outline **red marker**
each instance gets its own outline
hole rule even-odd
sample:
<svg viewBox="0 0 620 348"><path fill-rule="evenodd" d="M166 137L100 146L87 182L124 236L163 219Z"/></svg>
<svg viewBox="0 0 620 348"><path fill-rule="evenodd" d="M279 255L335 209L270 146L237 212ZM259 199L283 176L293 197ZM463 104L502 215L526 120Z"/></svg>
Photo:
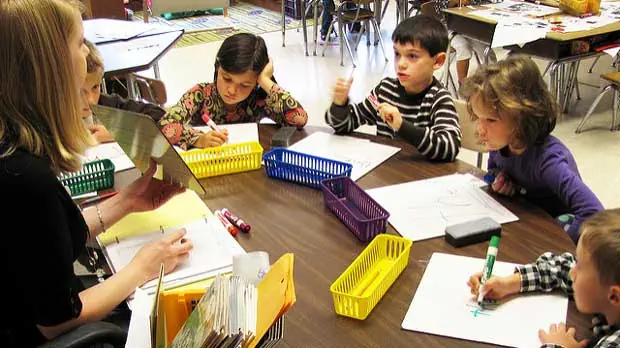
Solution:
<svg viewBox="0 0 620 348"><path fill-rule="evenodd" d="M214 131L221 133L221 132L219 128L215 123L208 115L207 113L203 113L201 117L204 122Z"/></svg>
<svg viewBox="0 0 620 348"><path fill-rule="evenodd" d="M250 231L251 227L251 226L243 221L240 217L233 214L228 210L228 209L225 208L221 209L221 213L234 225L244 232L248 233Z"/></svg>
<svg viewBox="0 0 620 348"><path fill-rule="evenodd" d="M215 210L215 214L230 234L234 237L238 234L238 230L219 210Z"/></svg>

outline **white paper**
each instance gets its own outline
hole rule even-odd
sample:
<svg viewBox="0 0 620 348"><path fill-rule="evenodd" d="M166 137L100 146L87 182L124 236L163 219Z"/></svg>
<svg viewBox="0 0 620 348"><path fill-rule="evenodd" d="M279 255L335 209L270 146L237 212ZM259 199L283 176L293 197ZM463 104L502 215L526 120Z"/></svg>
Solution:
<svg viewBox="0 0 620 348"><path fill-rule="evenodd" d="M356 181L395 154L400 151L400 148L375 143L368 140L329 134L321 132L316 132L289 147L288 150L299 152L311 155L348 163L353 165L351 176L352 180Z"/></svg>
<svg viewBox="0 0 620 348"><path fill-rule="evenodd" d="M118 243L108 244L105 249L109 260L116 273L129 264L136 254L145 244L169 234L183 227L188 231L185 237L193 242L193 247L188 259L171 273L164 276L163 284L165 288L183 285L199 280L208 278L218 273L231 271L233 256L246 252L229 233L214 215L207 220L201 219L182 226L165 228L163 233L157 231L122 240ZM155 290L156 280L152 280L140 287L149 293Z"/></svg>
<svg viewBox="0 0 620 348"><path fill-rule="evenodd" d="M566 321L568 301L566 295L555 293L551 294L535 293L522 294L501 302L493 309L477 310L477 306L466 283L471 275L483 269L485 260L481 259L438 253L434 253L430 259L402 325L403 329L505 346L536 348L541 346L538 336L538 329L547 329L549 325ZM493 275L509 275L513 273L515 264L495 261ZM501 244L498 256L501 258Z"/></svg>
<svg viewBox="0 0 620 348"><path fill-rule="evenodd" d="M95 19L83 21L84 31L84 37L94 44L122 40L127 40L150 31L161 28L161 25L150 24L133 21L113 20L115 19L98 18L100 19Z"/></svg>
<svg viewBox="0 0 620 348"><path fill-rule="evenodd" d="M535 17L541 17L563 12L561 10L555 7L547 6L528 2L520 1L504 0L502 3L494 4L491 6L496 9L505 11L514 12L520 15L523 15Z"/></svg>
<svg viewBox="0 0 620 348"><path fill-rule="evenodd" d="M365 191L391 214L388 221L403 237L416 241L438 237L444 235L446 226L477 219L485 217L489 217L501 224L515 221L519 218L512 213L479 188L482 184L472 181L470 176L458 174L454 174L435 178L410 182Z"/></svg>
<svg viewBox="0 0 620 348"><path fill-rule="evenodd" d="M133 300L131 302L131 318L130 320L125 348L140 348L151 347L150 322L150 316L153 305L154 296L150 296L140 289L136 289Z"/></svg>
<svg viewBox="0 0 620 348"><path fill-rule="evenodd" d="M83 159L83 163L91 162L102 159L110 159L113 163L115 167L115 172L123 171L124 170L134 168L135 166L131 159L125 153L118 143L115 142L111 143L103 143L87 149Z"/></svg>
<svg viewBox="0 0 620 348"><path fill-rule="evenodd" d="M235 144L247 142L259 142L258 124L254 123L241 123L239 124L233 124L217 125L221 128L225 128L228 132L228 140L225 145ZM193 128L205 132L209 132L211 129L207 126L199 126ZM185 152L179 147L175 145L175 149L179 152Z"/></svg>
<svg viewBox="0 0 620 348"><path fill-rule="evenodd" d="M620 50L620 46L616 47L614 47L604 50L604 52L608 54L613 58L615 58Z"/></svg>
<svg viewBox="0 0 620 348"><path fill-rule="evenodd" d="M545 22L540 20L519 18L518 20L500 20L496 25L491 46L492 48L503 47L513 45L518 45L522 47L527 43L535 41L546 37L549 27Z"/></svg>

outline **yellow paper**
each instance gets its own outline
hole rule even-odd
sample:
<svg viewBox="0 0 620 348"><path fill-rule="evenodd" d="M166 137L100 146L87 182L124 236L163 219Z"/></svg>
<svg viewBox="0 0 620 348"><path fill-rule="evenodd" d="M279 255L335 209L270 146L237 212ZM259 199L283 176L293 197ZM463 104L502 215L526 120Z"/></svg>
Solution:
<svg viewBox="0 0 620 348"><path fill-rule="evenodd" d="M277 319L295 303L296 299L293 276L294 264L294 256L291 252L282 256L277 262L272 265L270 270L260 282L257 287L258 297L258 305L256 335L253 340L249 345L250 348L254 348Z"/></svg>
<svg viewBox="0 0 620 348"><path fill-rule="evenodd" d="M114 238L122 239L158 230L162 226L165 228L184 224L202 218L209 217L213 214L206 205L194 191L186 190L185 192L174 197L158 209L146 212L134 213L128 215L112 226L105 233L99 234L98 239L104 246L116 240Z"/></svg>

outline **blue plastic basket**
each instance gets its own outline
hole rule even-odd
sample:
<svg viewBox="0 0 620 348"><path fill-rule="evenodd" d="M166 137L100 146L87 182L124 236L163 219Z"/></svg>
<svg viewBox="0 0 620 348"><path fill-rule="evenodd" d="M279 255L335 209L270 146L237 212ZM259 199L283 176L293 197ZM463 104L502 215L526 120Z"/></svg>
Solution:
<svg viewBox="0 0 620 348"><path fill-rule="evenodd" d="M269 152L265 153L263 157L265 170L268 176L271 177L319 189L322 180L344 176L351 177L352 165L347 163L332 160L305 154L280 148L276 148Z"/></svg>

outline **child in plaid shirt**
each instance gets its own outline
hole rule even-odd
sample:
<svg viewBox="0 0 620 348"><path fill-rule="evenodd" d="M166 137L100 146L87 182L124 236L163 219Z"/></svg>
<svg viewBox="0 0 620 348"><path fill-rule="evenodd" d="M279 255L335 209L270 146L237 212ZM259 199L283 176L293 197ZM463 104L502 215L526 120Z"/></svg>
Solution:
<svg viewBox="0 0 620 348"><path fill-rule="evenodd" d="M603 348L620 347L620 209L601 211L582 224L581 237L576 250L576 257L568 253L558 255L548 252L539 257L535 263L517 267L514 274L506 277L491 277L484 285L485 297L491 299L500 299L519 292L536 291L549 292L558 289L565 291L569 297L574 298L577 309L581 312L594 314L593 322L593 337L587 340L577 341L574 328L567 328L564 323L550 325L548 332L540 330L539 335L543 348L570 347L586 347ZM482 273L473 274L468 283L473 294L477 295L480 288L480 280Z"/></svg>

